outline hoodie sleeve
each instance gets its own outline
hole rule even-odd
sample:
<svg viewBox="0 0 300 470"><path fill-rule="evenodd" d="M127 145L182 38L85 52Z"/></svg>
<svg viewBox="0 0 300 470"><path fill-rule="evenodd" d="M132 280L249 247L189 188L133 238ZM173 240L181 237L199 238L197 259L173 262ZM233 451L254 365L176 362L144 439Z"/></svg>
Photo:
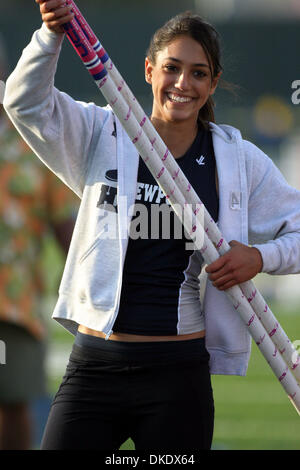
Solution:
<svg viewBox="0 0 300 470"><path fill-rule="evenodd" d="M108 116L108 111L93 104L76 101L66 94L56 89L54 85L54 78L64 35L51 32L44 23L39 31L35 32L29 45L25 48L15 69L8 79L6 85L4 101L4 107L9 117L23 138L42 161L81 198L86 176L90 164L89 158Z"/></svg>
<svg viewBox="0 0 300 470"><path fill-rule="evenodd" d="M245 141L245 146L247 157L248 173L251 177L249 183L249 200L248 211L249 233L249 243L261 252L263 260L263 267L262 272L278 275L300 273L300 192L289 185L279 170L267 156L253 144Z"/></svg>

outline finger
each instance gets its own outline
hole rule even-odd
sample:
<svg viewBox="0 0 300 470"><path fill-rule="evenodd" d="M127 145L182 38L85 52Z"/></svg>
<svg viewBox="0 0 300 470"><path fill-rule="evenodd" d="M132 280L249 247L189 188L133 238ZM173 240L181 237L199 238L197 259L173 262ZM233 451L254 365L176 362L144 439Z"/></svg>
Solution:
<svg viewBox="0 0 300 470"><path fill-rule="evenodd" d="M64 17L60 20L58 20L51 22L45 22L46 25L49 29L58 33L64 33L65 31L64 27L62 26L64 25L71 21L74 17L74 15L72 16L68 16Z"/></svg>
<svg viewBox="0 0 300 470"><path fill-rule="evenodd" d="M230 247L232 247L237 246L242 244L236 240L231 240L229 243Z"/></svg>
<svg viewBox="0 0 300 470"><path fill-rule="evenodd" d="M224 277L225 276L232 275L232 269L231 269L226 265L225 265L220 269L215 271L209 274L209 279L213 282L214 282Z"/></svg>
<svg viewBox="0 0 300 470"><path fill-rule="evenodd" d="M213 286L219 288L226 284L227 283L232 281L236 281L231 273L229 273L222 276L215 280L212 280L212 282Z"/></svg>
<svg viewBox="0 0 300 470"><path fill-rule="evenodd" d="M73 18L74 14L66 7L64 7L57 10L49 12L50 13L44 13L42 16L43 21L49 23L60 25L68 21Z"/></svg>
<svg viewBox="0 0 300 470"><path fill-rule="evenodd" d="M219 270L223 268L227 261L227 259L226 255L224 255L220 257L215 261L208 265L205 269L207 273L212 273Z"/></svg>
<svg viewBox="0 0 300 470"><path fill-rule="evenodd" d="M65 6L65 1L63 0L45 0L41 2L40 3L40 7L41 13L45 13L61 7Z"/></svg>
<svg viewBox="0 0 300 470"><path fill-rule="evenodd" d="M238 282L236 280L232 279L228 281L223 283L223 284L219 286L215 286L218 290L222 291L226 291L228 289L237 285L238 285Z"/></svg>
<svg viewBox="0 0 300 470"><path fill-rule="evenodd" d="M49 13L54 13L58 15L56 16L62 16L61 13L62 11L69 12L72 10L72 5L65 5L64 2L59 2L56 0L55 1L55 3L53 7L51 9L50 5L46 4L42 4L40 7L41 14L43 15Z"/></svg>
<svg viewBox="0 0 300 470"><path fill-rule="evenodd" d="M74 16L74 13L69 11L69 9L65 7L64 7L57 10L42 14L42 19L43 21L49 29L54 31L58 33L64 33L64 30L63 25L73 20Z"/></svg>

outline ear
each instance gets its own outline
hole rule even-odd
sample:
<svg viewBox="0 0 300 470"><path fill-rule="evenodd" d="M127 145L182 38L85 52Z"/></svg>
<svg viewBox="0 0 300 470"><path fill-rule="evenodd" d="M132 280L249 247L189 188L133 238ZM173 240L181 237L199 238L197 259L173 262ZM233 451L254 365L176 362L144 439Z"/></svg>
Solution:
<svg viewBox="0 0 300 470"><path fill-rule="evenodd" d="M211 86L210 95L213 95L214 94L217 87L217 86L222 74L222 71L218 73L216 77L213 78Z"/></svg>
<svg viewBox="0 0 300 470"><path fill-rule="evenodd" d="M145 79L148 84L152 84L152 73L153 67L148 57L146 57L145 62Z"/></svg>

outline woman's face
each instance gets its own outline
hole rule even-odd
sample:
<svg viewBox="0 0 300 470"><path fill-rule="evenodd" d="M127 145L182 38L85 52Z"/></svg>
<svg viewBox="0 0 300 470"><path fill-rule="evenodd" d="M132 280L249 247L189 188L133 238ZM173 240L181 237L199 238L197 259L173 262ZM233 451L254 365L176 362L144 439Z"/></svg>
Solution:
<svg viewBox="0 0 300 470"><path fill-rule="evenodd" d="M180 36L169 44L164 49L157 53L155 65L151 64L148 58L146 58L145 69L146 81L152 85L153 95L154 98L153 103L152 118L160 119L166 122L173 122L186 121L194 124L197 122L199 110L203 107L210 95L214 94L218 81L219 77L212 79L208 60L202 46L196 41L188 36Z"/></svg>

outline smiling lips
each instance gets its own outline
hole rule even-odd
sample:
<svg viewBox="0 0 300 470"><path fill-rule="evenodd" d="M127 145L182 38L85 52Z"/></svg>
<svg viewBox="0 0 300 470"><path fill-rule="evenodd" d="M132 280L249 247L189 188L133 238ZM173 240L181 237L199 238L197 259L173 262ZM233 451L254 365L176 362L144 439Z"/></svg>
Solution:
<svg viewBox="0 0 300 470"><path fill-rule="evenodd" d="M193 98L172 93L167 93L168 98L173 102L182 103L184 103L191 102Z"/></svg>

